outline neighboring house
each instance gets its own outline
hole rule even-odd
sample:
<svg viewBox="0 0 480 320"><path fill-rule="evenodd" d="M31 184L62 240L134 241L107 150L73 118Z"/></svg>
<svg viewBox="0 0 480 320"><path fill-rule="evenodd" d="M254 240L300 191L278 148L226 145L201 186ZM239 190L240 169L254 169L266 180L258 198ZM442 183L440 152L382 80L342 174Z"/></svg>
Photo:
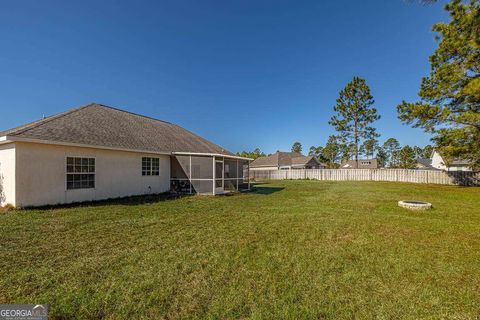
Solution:
<svg viewBox="0 0 480 320"><path fill-rule="evenodd" d="M326 168L313 156L304 156L299 153L293 152L282 152L278 151L271 155L255 159L250 165L250 170L267 170L290 169L313 169Z"/></svg>
<svg viewBox="0 0 480 320"><path fill-rule="evenodd" d="M430 158L420 158L416 159L417 163L416 165L416 169L423 170L439 170L441 169L434 168L432 165L432 159Z"/></svg>
<svg viewBox="0 0 480 320"><path fill-rule="evenodd" d="M349 160L342 163L340 167L340 169L355 169L355 168L360 169L378 169L378 163L377 159L359 159L358 162L358 168L357 167L357 161L353 160Z"/></svg>
<svg viewBox="0 0 480 320"><path fill-rule="evenodd" d="M431 158L424 158L416 159L417 163L416 168L422 170L433 170L456 171L473 171L469 164L468 161L464 160L457 159L453 161L449 166L445 165L444 161L442 157L439 152L435 151L432 154Z"/></svg>
<svg viewBox="0 0 480 320"><path fill-rule="evenodd" d="M9 203L18 207L35 206L97 200L135 195L163 193L168 191L207 194L216 194L230 191L248 189L248 165L251 159L236 156L217 145L173 124L98 104L88 105L5 131L0 133L0 188L1 192L0 205Z"/></svg>
<svg viewBox="0 0 480 320"><path fill-rule="evenodd" d="M431 165L433 168L442 170L447 171L472 171L472 169L468 161L460 159L457 159L453 160L449 166L446 165L440 153L436 151L434 151L431 160Z"/></svg>

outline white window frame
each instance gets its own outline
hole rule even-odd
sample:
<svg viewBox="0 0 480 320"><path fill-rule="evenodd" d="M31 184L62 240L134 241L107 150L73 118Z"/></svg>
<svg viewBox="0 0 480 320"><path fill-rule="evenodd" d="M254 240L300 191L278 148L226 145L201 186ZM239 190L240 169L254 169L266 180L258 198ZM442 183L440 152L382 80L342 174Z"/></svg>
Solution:
<svg viewBox="0 0 480 320"><path fill-rule="evenodd" d="M142 156L141 163L141 173L142 177L155 177L160 176L160 158L158 157L156 157ZM150 168L145 171L151 173L149 174L144 174L143 165L144 158L145 159L150 159ZM153 166L153 161L154 159L158 160L158 172L157 174L153 174L154 171Z"/></svg>
<svg viewBox="0 0 480 320"><path fill-rule="evenodd" d="M82 190L92 189L95 190L97 186L96 171L97 165L97 161L96 157L92 156L88 156L68 155L69 156L65 156L64 163L65 165L64 169L65 179L65 186L64 184L65 191L69 191ZM84 159L93 159L94 161L94 165L95 169L94 172L68 172L67 168L68 158L73 158L73 159L77 158ZM94 187L71 188L70 190L68 187L68 182L67 175L80 175L82 174L90 174L94 175Z"/></svg>

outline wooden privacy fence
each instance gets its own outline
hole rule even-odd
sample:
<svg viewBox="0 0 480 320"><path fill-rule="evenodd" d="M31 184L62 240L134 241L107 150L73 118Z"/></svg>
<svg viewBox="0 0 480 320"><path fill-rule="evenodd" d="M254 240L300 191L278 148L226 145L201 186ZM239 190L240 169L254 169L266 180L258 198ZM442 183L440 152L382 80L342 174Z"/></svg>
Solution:
<svg viewBox="0 0 480 320"><path fill-rule="evenodd" d="M454 171L450 172L427 170L399 169L291 169L289 170L250 170L250 179L258 180L306 179L332 181L383 181L400 182L423 183L471 186L480 186L480 172L472 172Z"/></svg>

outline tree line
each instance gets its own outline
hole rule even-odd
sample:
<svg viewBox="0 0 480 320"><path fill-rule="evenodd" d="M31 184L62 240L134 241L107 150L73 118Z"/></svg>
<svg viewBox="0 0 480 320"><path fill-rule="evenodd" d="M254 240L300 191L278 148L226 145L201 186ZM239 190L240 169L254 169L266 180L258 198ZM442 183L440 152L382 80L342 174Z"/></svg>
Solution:
<svg viewBox="0 0 480 320"><path fill-rule="evenodd" d="M377 140L373 139L366 140L359 148L358 154L367 159L371 159L376 158L380 167L399 168L415 168L417 164L417 159L422 158L430 158L433 152L433 146L429 145L422 147L416 146L412 147L408 145L401 146L397 139L393 138L389 138L380 146ZM315 156L319 161L323 163L329 168L338 168L342 162L353 159L357 151L353 145L348 146L339 142L337 136L333 135L329 137L325 146L314 146L310 147L308 155Z"/></svg>
<svg viewBox="0 0 480 320"><path fill-rule="evenodd" d="M437 33L438 47L430 57L431 73L422 79L419 93L420 101L414 102L403 101L397 106L398 118L403 122L431 134L435 149L439 151L447 165L457 158L468 160L473 168L480 168L480 0L453 0L444 6L450 17L449 23L436 23L432 29ZM429 158L434 147L401 146L396 138L389 138L380 146L378 140L380 136L373 125L380 117L375 106L375 102L365 79L355 77L341 90L333 108L334 113L329 122L338 134L329 136L325 146L311 146L308 153L315 156L329 167L335 168L343 161L354 159L357 166L360 155L367 158L376 157L382 166L405 168L415 167L417 158ZM301 142L295 142L292 147L292 151L302 153ZM258 148L251 154L252 158L260 157L262 153ZM250 153L242 152L245 156Z"/></svg>

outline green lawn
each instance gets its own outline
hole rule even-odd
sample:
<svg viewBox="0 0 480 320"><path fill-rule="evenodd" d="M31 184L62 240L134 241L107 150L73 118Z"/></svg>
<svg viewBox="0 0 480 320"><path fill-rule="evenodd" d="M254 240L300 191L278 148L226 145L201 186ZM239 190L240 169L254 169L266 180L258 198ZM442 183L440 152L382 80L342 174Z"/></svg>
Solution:
<svg viewBox="0 0 480 320"><path fill-rule="evenodd" d="M190 318L321 319L419 319L480 319L480 188L465 188L448 186L359 182L279 181L257 186L252 193L214 197L193 196L163 201L143 198L112 203L48 210L13 211L0 215L0 303L48 303L51 317L68 318L103 318L112 319L135 318L169 319ZM434 209L426 212L413 212L397 207L397 201L403 199L427 200L434 205Z"/></svg>

